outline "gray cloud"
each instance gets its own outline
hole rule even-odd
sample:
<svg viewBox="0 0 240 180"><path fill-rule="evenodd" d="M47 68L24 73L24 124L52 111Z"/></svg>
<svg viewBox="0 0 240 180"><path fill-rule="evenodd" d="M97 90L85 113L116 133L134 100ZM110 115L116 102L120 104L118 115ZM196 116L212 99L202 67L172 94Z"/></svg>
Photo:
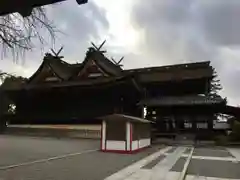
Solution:
<svg viewBox="0 0 240 180"><path fill-rule="evenodd" d="M143 40L139 44L139 55L134 52L125 55L124 63L125 67L130 68L146 66L151 66L207 60L211 60L211 64L216 68L223 86L222 95L229 98L231 104L236 104L240 102L240 97L238 97L240 85L238 79L240 71L240 51L239 47L240 41L240 24L239 20L240 8L240 0L153 0L149 1L133 0L136 2L131 12L132 23L136 30L143 32ZM102 41L102 35L107 35L106 31L109 27L104 10L100 8L90 1L88 4L80 6L74 1L68 1L58 5L48 6L47 10L49 18L54 20L56 26L65 34L59 34L55 44L56 50L62 45L64 45L64 49L62 53L65 57L66 61L71 62L82 61L87 47L90 45L90 40L94 39L98 42ZM38 49L26 54L25 68L32 72L36 70L41 62L44 52L48 51L51 46L47 45L41 53ZM122 57L122 50L117 47L112 47L109 43L106 46L110 55L117 58ZM13 63L6 63L7 61L0 61L0 65L3 67ZM22 68L15 68L15 72ZM8 66L7 70L10 71Z"/></svg>
<svg viewBox="0 0 240 180"><path fill-rule="evenodd" d="M97 5L92 2L79 6L76 1L68 1L58 4L51 5L46 7L47 17L54 22L53 23L59 31L56 35L55 44L48 43L41 52L39 50L38 46L34 49L32 53L27 52L26 57L26 63L31 63L33 56L35 59L35 61L41 61L43 54L51 49L49 48L59 49L63 44L64 48L62 54L65 56L67 61L75 60L82 61L83 59L86 48L90 45L90 39L99 40L101 37L101 33L108 29L109 25L107 19L106 19L104 10L99 8ZM42 32L47 42L50 42L47 35L47 32Z"/></svg>
<svg viewBox="0 0 240 180"><path fill-rule="evenodd" d="M55 26L63 33L57 33L56 42L53 44L50 43L43 46L45 47L40 51L38 43L33 51L25 53L24 61L22 63L14 64L10 56L7 57L0 62L1 70L9 72L17 75L30 76L38 68L42 61L45 52L49 52L50 48L59 49L63 45L65 46L61 55L64 55L64 60L65 60L71 63L80 62L83 60L88 46L90 46L90 40L93 39L97 41L101 38L102 33L104 33L110 27L106 18L105 11L97 6L94 2L90 1L87 4L79 6L75 1L67 1L62 3L54 5L46 6L47 13L47 17L54 22ZM44 37L47 42L50 42L48 35L44 30L40 30Z"/></svg>
<svg viewBox="0 0 240 180"><path fill-rule="evenodd" d="M76 37L74 36L82 38L84 40L86 40L91 36L98 38L99 34L98 29L102 27L107 28L108 28L109 25L107 20L106 20L104 11L97 7L92 1L87 4L79 6L77 4L75 1L68 1L70 2L65 2L59 5L54 5L47 8L49 18L53 19L57 26L61 30L67 35L72 37L72 38Z"/></svg>
<svg viewBox="0 0 240 180"><path fill-rule="evenodd" d="M152 57L154 62L159 64L157 65L207 60L211 60L212 64L217 70L220 76L224 89L221 93L229 97L230 101L235 104L240 102L240 97L238 97L238 90L240 87L237 78L240 72L236 67L240 67L240 57L231 55L237 52L239 55L240 35L240 24L239 20L240 10L240 1L236 0L232 0L228 1L224 0L200 0L164 0L160 1L156 0L148 1L142 1L138 0L132 10L132 22L137 30L142 30L144 35L144 41L139 46L142 51ZM228 47L228 51L223 49ZM234 66L229 66L231 64Z"/></svg>
<svg viewBox="0 0 240 180"><path fill-rule="evenodd" d="M235 45L239 45L240 43L240 18L239 20L240 14L240 1L236 0L224 1L226 0L212 0L214 1L209 1L204 3L200 3L199 6L198 10L202 19L201 23L203 29L206 34L206 35L209 40L217 45L230 46Z"/></svg>
<svg viewBox="0 0 240 180"><path fill-rule="evenodd" d="M59 38L57 38L56 45L61 46L59 45L64 45L64 55L69 58L77 58L81 60L83 59L83 55L84 51L90 44L90 39L100 40L102 31L108 30L109 25L107 20L103 9L101 9L91 1L84 5L78 6L75 1L68 1L70 2L65 2L59 5L51 6L47 9L48 11L49 18L53 19L56 25L64 34L59 34Z"/></svg>
<svg viewBox="0 0 240 180"><path fill-rule="evenodd" d="M23 66L26 71L25 73L19 68L9 68L13 66L9 56L4 60L0 62L1 69L16 74L20 74L29 76L38 68L42 61L45 52L49 52L52 47L57 50L58 50L63 44L64 48L61 54L66 58L63 59L71 63L81 62L84 58L87 47L90 46L90 40L93 39L97 41L101 38L101 33L109 29L109 25L105 15L105 11L97 6L94 2L90 2L87 4L79 6L75 1L69 1L58 4L49 6L46 7L47 16L51 21L52 19L54 24L60 32L56 34L56 39L54 44L50 43L47 32L40 30L48 44L44 45L44 48L40 51L38 43L35 48L32 52L27 52L24 59L24 64L19 64L15 67Z"/></svg>

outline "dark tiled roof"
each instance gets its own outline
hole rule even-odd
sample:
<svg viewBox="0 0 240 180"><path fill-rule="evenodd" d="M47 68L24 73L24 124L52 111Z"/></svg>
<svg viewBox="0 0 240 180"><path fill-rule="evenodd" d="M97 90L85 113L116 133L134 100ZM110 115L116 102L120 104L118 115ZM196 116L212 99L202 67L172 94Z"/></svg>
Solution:
<svg viewBox="0 0 240 180"><path fill-rule="evenodd" d="M70 64L60 59L53 56L49 56L44 58L42 63L38 69L29 79L30 82L37 74L41 72L42 68L45 66L49 66L54 73L61 79L64 80L68 80L73 76L82 68L82 64L80 63L74 64Z"/></svg>
<svg viewBox="0 0 240 180"><path fill-rule="evenodd" d="M108 74L115 76L131 75L133 74L153 72L169 72L167 73L175 72L174 70L190 69L205 68L212 68L209 66L210 62L209 61L196 63L180 64L167 66L155 67L144 68L134 69L124 70L119 66L115 64L110 60L100 51L98 51L90 47L86 54L86 56L82 64L70 64L64 61L57 57L55 57L50 54L46 54L46 56L45 56L42 64L39 68L30 79L34 78L38 73L45 65L49 66L56 75L60 78L65 81L67 80L74 79L86 64L89 59L90 59L94 60L99 67Z"/></svg>
<svg viewBox="0 0 240 180"><path fill-rule="evenodd" d="M94 59L94 60L97 64L99 66L105 71L109 74L113 75L117 75L116 76L121 74L123 70L122 69L121 67L116 65L102 54L103 53L96 51L92 51L94 52L89 52L89 55L88 53L86 59L90 58Z"/></svg>
<svg viewBox="0 0 240 180"><path fill-rule="evenodd" d="M218 104L223 103L226 101L220 97L214 97L198 95L190 95L188 96L167 96L145 99L139 102L139 105L154 106L171 106L188 105L203 105Z"/></svg>
<svg viewBox="0 0 240 180"><path fill-rule="evenodd" d="M74 64L65 63L67 62L61 60L55 59L53 59L49 61L51 67L55 73L63 79L66 80L70 79L72 76L76 76L79 71L84 66L80 63Z"/></svg>
<svg viewBox="0 0 240 180"><path fill-rule="evenodd" d="M226 106L222 109L222 113L235 116L236 118L237 116L239 121L240 113L240 107L232 106L228 105Z"/></svg>
<svg viewBox="0 0 240 180"><path fill-rule="evenodd" d="M86 87L90 87L96 85L102 85L113 84L117 83L126 82L125 79L129 77L120 76L122 77L103 77L94 79L90 79L78 81L67 81L59 83L54 83L56 82L44 84L29 84L22 88L28 89L41 88L45 89L44 88L60 87L79 86Z"/></svg>
<svg viewBox="0 0 240 180"><path fill-rule="evenodd" d="M59 59L53 59L55 58L47 60L46 60L48 64L52 69L60 78L64 80L68 80L72 75L74 70L71 66L70 64L66 63L66 62Z"/></svg>
<svg viewBox="0 0 240 180"><path fill-rule="evenodd" d="M152 67L140 68L134 69L130 69L124 70L124 73L135 73L152 72L160 72L176 70L189 69L206 68L208 68L210 64L210 61L205 61L201 62L197 62L191 63L179 64L163 66Z"/></svg>

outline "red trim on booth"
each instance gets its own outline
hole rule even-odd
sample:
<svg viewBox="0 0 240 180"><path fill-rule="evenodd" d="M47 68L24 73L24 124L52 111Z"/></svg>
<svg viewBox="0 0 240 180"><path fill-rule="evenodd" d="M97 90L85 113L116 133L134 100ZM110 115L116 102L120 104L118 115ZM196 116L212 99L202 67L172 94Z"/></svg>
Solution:
<svg viewBox="0 0 240 180"><path fill-rule="evenodd" d="M132 127L132 123L130 123L130 151L132 151L132 145L133 135L132 132L133 134Z"/></svg>
<svg viewBox="0 0 240 180"><path fill-rule="evenodd" d="M105 149L104 151L103 149L100 151L105 152L113 153L126 154L133 154L143 150L150 147L151 146L145 146L147 147L143 147L139 149L129 151L123 150L109 150Z"/></svg>
<svg viewBox="0 0 240 180"><path fill-rule="evenodd" d="M107 147L107 125L106 121L104 121L105 123L105 130L104 134L105 132L105 136L104 149L108 148Z"/></svg>
<svg viewBox="0 0 240 180"><path fill-rule="evenodd" d="M107 147L107 144L106 131L107 130L105 126L105 136L104 149L108 148Z"/></svg>
<svg viewBox="0 0 240 180"><path fill-rule="evenodd" d="M126 135L124 136L126 136L125 139L125 151L127 151L127 144L128 140L127 133L128 135L127 131L128 131L127 125L127 121L125 124Z"/></svg>
<svg viewBox="0 0 240 180"><path fill-rule="evenodd" d="M125 150L122 151L127 151L127 140L125 140ZM126 129L127 131L127 128Z"/></svg>
<svg viewBox="0 0 240 180"><path fill-rule="evenodd" d="M101 139L100 143L101 141L100 148L102 151L103 149L103 145L102 147L103 143L102 141L103 137L103 129L102 131L103 127L103 122L101 125L101 138L99 139Z"/></svg>

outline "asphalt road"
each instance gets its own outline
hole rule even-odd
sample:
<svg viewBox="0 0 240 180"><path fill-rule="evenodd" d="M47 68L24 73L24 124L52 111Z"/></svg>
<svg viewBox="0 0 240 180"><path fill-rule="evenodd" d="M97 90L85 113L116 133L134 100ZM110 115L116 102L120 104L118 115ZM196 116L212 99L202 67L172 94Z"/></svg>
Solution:
<svg viewBox="0 0 240 180"><path fill-rule="evenodd" d="M144 151L133 155L129 155L109 153L104 153L97 150L99 147L100 142L97 140L64 139L45 138L8 136L0 136L0 180L69 180L67 179L76 180L100 180L145 157L158 150L162 146L155 146ZM48 161L34 163L13 168L1 169L4 167L48 158L71 154L73 153L84 153L76 155L69 156L59 159ZM94 151L89 152L89 150L96 150Z"/></svg>
<svg viewBox="0 0 240 180"><path fill-rule="evenodd" d="M210 147L206 148L195 148L193 153L193 157L188 167L187 174L187 175L191 175L196 177L196 180L198 176L207 177L220 178L231 179L240 179L240 165L239 161L233 161L228 159L232 158L235 159L235 157L227 150L228 149L223 147L219 148ZM181 157L176 163L171 170L172 171L181 172L183 169L184 164L186 160L186 157ZM197 157L201 157L201 159L199 158ZM218 159L215 158L220 158Z"/></svg>
<svg viewBox="0 0 240 180"><path fill-rule="evenodd" d="M240 179L240 163L235 161L223 160L214 160L206 159L202 160L198 159L192 159L189 165L188 174L191 175L202 176L219 178L232 179ZM232 156L230 152L225 148L196 148L193 154L193 156L211 157L228 158L232 158L235 156Z"/></svg>
<svg viewBox="0 0 240 180"><path fill-rule="evenodd" d="M68 154L82 152L88 150L98 149L100 145L99 146L99 141L95 140L88 140L66 139L43 138L16 136L0 136L0 167L10 165L28 162L37 160L42 159Z"/></svg>
<svg viewBox="0 0 240 180"><path fill-rule="evenodd" d="M132 155L109 153L103 153L98 150L100 144L99 140L66 139L35 137L14 136L0 135L0 180L69 180L101 180L126 167L159 150L164 146L156 145L139 153ZM227 178L240 179L240 165L239 161L228 160L235 157L225 148L195 148L193 155L194 158L191 161L187 173L187 177L190 175L196 177L200 176L204 177ZM145 170L150 170L154 168L156 164L162 161L174 152L177 147L172 147L164 156L163 154L142 168ZM173 172L181 172L186 160L186 156L182 156L189 154L189 150L186 150L173 166L170 171ZM29 164L24 163L33 162ZM19 165L17 167L13 165Z"/></svg>

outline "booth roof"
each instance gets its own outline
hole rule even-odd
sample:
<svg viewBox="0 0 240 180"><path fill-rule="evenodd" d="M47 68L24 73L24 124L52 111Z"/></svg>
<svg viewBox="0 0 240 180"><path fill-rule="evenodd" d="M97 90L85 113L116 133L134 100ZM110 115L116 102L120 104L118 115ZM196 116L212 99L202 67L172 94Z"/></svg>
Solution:
<svg viewBox="0 0 240 180"><path fill-rule="evenodd" d="M112 114L110 115L105 116L98 118L101 119L108 121L127 121L131 122L144 123L151 123L153 122L142 118L132 116L121 114Z"/></svg>

